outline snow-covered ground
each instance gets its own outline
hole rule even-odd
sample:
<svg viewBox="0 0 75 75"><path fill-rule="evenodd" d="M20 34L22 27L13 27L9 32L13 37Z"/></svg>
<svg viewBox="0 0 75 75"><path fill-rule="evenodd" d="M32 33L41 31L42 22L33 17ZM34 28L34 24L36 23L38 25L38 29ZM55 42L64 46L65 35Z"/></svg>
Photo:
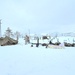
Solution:
<svg viewBox="0 0 75 75"><path fill-rule="evenodd" d="M67 47L64 49L55 49L47 48L40 46L38 48L34 46L34 47L29 46L31 45L24 45L24 40L22 39L21 38L18 45L10 46L0 46L0 75L75 75L75 47Z"/></svg>

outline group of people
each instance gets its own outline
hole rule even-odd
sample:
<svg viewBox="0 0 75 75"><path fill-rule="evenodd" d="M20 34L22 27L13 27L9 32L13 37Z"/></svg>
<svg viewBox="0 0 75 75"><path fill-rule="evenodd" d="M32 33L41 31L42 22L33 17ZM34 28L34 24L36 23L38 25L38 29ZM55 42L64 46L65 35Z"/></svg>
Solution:
<svg viewBox="0 0 75 75"><path fill-rule="evenodd" d="M25 45L29 43L30 43L30 39L28 35L26 35L24 39L25 41Z"/></svg>
<svg viewBox="0 0 75 75"><path fill-rule="evenodd" d="M26 34L24 38L25 42L25 46L26 45L30 43L30 37L27 35ZM40 46L39 45L39 37L37 37L36 40L37 40L36 47ZM33 47L33 44L30 46Z"/></svg>

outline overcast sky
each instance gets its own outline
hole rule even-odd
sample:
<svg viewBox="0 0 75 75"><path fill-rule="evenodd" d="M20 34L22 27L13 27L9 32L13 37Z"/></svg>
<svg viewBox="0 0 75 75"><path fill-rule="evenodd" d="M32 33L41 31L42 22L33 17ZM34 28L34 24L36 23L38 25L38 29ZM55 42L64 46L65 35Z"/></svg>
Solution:
<svg viewBox="0 0 75 75"><path fill-rule="evenodd" d="M2 32L4 32L8 26L9 27L13 30L11 31L19 31L23 33L28 33L28 31L29 29L31 33L44 33L48 32L46 33L55 32L75 32L75 0L0 0L0 19L2 19Z"/></svg>

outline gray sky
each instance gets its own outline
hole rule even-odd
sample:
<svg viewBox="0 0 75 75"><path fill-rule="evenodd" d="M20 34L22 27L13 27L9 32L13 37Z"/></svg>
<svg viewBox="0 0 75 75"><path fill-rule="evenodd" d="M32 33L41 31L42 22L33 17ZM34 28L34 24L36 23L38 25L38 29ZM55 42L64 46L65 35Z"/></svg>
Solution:
<svg viewBox="0 0 75 75"><path fill-rule="evenodd" d="M44 33L48 32L46 33L57 32L75 32L75 0L0 0L0 19L2 19L2 32L4 32L5 31L7 27L9 27L14 31L18 30L19 31L23 33L28 33L29 28L30 30L30 32L33 33Z"/></svg>

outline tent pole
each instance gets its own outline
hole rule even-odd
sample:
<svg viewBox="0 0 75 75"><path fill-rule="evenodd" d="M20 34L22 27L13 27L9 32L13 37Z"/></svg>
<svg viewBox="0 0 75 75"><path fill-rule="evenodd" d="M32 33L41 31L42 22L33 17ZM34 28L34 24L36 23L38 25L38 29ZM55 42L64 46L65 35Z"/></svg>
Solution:
<svg viewBox="0 0 75 75"><path fill-rule="evenodd" d="M1 18L0 20L0 38L1 36Z"/></svg>

